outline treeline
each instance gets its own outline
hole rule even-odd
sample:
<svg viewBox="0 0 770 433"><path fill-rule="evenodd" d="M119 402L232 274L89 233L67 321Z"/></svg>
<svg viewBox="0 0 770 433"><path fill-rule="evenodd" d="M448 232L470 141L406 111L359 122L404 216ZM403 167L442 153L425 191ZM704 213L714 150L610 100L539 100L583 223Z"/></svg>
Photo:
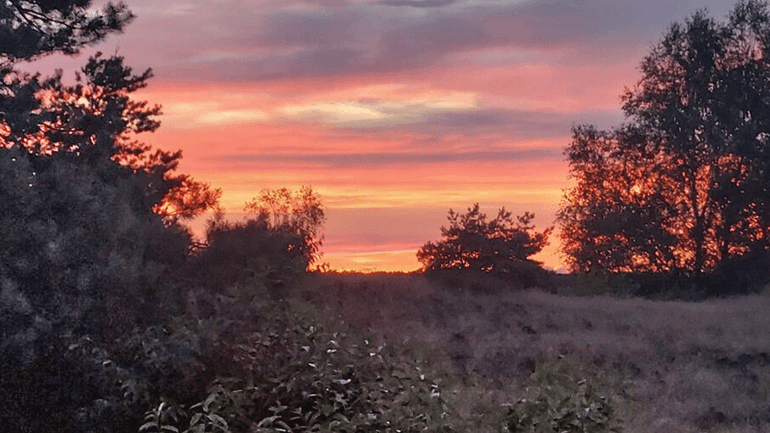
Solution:
<svg viewBox="0 0 770 433"><path fill-rule="evenodd" d="M770 13L766 2L751 0L738 2L725 22L717 22L701 10L682 23L673 24L641 64L642 79L622 95L626 124L606 131L585 124L573 128L573 140L565 151L576 185L567 192L557 218L561 226L562 250L572 271L630 276L641 293L678 292L696 296L727 295L757 290L770 281L765 270L770 262L770 202L768 196L770 177Z"/></svg>
<svg viewBox="0 0 770 433"><path fill-rule="evenodd" d="M572 140L565 151L575 185L566 191L557 216L563 257L576 279L560 278L561 284L595 286L587 292L664 297L696 298L742 294L763 289L770 279L765 269L770 265L770 44L770 11L765 1L739 1L725 22L718 22L700 10L682 24L674 23L641 63L642 79L622 95L626 124L602 131L591 125L574 126ZM491 221L475 205L465 214L449 213L450 226L442 229L443 241L424 244L417 256L429 273L479 272L507 278L521 286L550 284L537 274L539 264L528 258L542 249L552 229L534 233L529 212L515 220L504 209Z"/></svg>

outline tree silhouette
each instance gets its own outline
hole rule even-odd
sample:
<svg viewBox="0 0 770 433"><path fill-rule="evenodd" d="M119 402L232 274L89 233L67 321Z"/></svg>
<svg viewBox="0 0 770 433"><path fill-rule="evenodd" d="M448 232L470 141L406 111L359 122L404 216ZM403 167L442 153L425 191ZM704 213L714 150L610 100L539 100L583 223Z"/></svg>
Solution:
<svg viewBox="0 0 770 433"><path fill-rule="evenodd" d="M92 0L6 0L0 4L0 66L6 66L10 63L22 60L30 60L56 52L67 54L77 54L81 47L99 42L105 38L108 34L121 31L125 25L133 19L133 15L122 2L117 4L108 3L101 12L95 13L89 10Z"/></svg>
<svg viewBox="0 0 770 433"><path fill-rule="evenodd" d="M152 71L136 74L118 57L93 56L80 71L74 84L65 84L61 71L48 78L15 71L16 64L56 52L71 54L119 30L133 17L123 5L109 5L100 13L88 12L90 0L38 1L10 0L0 3L0 221L0 326L5 334L0 349L0 418L8 431L136 431L136 407L146 405L149 394L127 394L121 387L127 383L158 390L149 377L133 376L124 366L108 373L108 362L121 338L150 325L160 323L168 305L180 291L173 275L186 261L191 243L190 234L179 222L217 204L218 191L174 172L182 153L158 151L136 140L136 135L157 129L160 108L132 99L132 93L146 85ZM108 378L117 371L124 382Z"/></svg>
<svg viewBox="0 0 770 433"><path fill-rule="evenodd" d="M41 89L41 77L18 72L15 67L18 63L29 61L58 52L70 55L78 54L82 47L100 42L109 34L119 32L133 19L133 14L121 3L116 4L108 3L101 12L90 11L91 0L10 0L0 3L0 122L0 131L4 134L24 134L37 132L40 123L47 119L42 100L37 96Z"/></svg>
<svg viewBox="0 0 770 433"><path fill-rule="evenodd" d="M43 79L38 76L16 76L10 85L17 90L14 97L4 101L10 109L4 123L0 122L0 138L6 146L19 146L40 157L50 156L55 153L63 153L78 163L109 172L116 163L131 171L135 181L144 185L144 199L146 207L165 217L170 222L191 218L216 205L220 192L183 174L174 174L182 155L180 151L173 152L157 150L135 138L138 134L155 131L160 125L157 116L161 114L161 107L130 98L132 93L147 86L147 81L153 76L150 69L136 76L130 67L125 66L122 57L115 56L104 58L97 52L77 74L75 85L64 85L60 71L53 76ZM28 103L20 107L19 96L31 91Z"/></svg>
<svg viewBox="0 0 770 433"><path fill-rule="evenodd" d="M325 218L320 198L310 187L303 187L297 193L284 188L273 190L267 189L245 205L245 210L252 215L244 222L228 222L220 213L210 220L207 228L205 248L196 256L191 264L191 273L197 281L205 282L208 289L217 292L222 292L235 284L258 280L266 282L276 288L284 285L288 279L306 270L321 257L320 249L323 238L321 231Z"/></svg>
<svg viewBox="0 0 770 433"><path fill-rule="evenodd" d="M321 230L325 221L325 215L320 198L309 186L304 186L298 191L293 193L285 188L274 190L264 189L261 194L245 205L245 210L255 215L258 220L264 221L271 230L282 232L289 239L293 239L287 249L300 255L308 266L318 261L322 255L320 251L323 241Z"/></svg>
<svg viewBox="0 0 770 433"><path fill-rule="evenodd" d="M440 227L443 239L437 242L429 242L422 246L416 256L427 272L454 269L486 272L500 275L513 274L522 263L536 263L528 258L539 252L546 244L551 227L539 233L533 231L534 227L531 223L535 215L528 212L514 219L511 213L501 208L495 218L488 220L486 214L482 213L477 202L465 214L457 213L450 209L448 216L449 227Z"/></svg>
<svg viewBox="0 0 770 433"><path fill-rule="evenodd" d="M759 257L769 250L770 204L767 199L770 170L768 143L770 132L770 15L766 3L754 0L737 3L726 22L718 22L698 11L682 24L674 23L641 64L642 77L635 87L625 92L623 109L630 123L609 131L598 131L592 126L579 126L573 129L573 141L565 151L576 186L567 192L559 214L565 256L574 270L647 271L699 275L717 270L743 256Z"/></svg>

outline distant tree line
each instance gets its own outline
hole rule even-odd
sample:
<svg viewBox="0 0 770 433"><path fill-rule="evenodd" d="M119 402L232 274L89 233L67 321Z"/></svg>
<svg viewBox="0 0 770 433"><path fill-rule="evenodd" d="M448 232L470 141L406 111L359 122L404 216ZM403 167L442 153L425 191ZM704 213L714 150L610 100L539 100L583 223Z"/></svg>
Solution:
<svg viewBox="0 0 770 433"><path fill-rule="evenodd" d="M766 2L751 0L738 2L725 22L717 22L701 10L682 23L674 23L641 63L642 79L622 96L627 123L607 131L588 125L575 126L566 154L575 186L568 190L557 218L561 226L562 250L572 271L620 273L661 276L656 291L675 284L705 294L726 294L755 289L769 281L765 270L770 263L770 44L770 14Z"/></svg>

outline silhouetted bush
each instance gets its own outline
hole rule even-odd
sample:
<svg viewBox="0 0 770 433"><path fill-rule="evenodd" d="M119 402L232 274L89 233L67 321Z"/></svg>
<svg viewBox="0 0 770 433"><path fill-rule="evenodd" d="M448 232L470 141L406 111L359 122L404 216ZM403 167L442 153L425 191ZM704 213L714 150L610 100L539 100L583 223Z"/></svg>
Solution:
<svg viewBox="0 0 770 433"><path fill-rule="evenodd" d="M608 273L596 270L589 272L579 272L560 279L561 285L568 287L563 287L559 293L580 296L601 296L606 295L620 297L630 297L638 295L640 290L639 284L632 274L616 273Z"/></svg>
<svg viewBox="0 0 770 433"><path fill-rule="evenodd" d="M253 281L267 281L271 286L279 287L285 284L287 280L305 271L308 265L308 260L299 249L290 248L301 240L293 234L272 227L263 219L249 219L248 221L232 223L221 220L213 222L208 228L206 246L190 263L191 275L197 283L217 293L223 293L227 288L237 284L247 284Z"/></svg>
<svg viewBox="0 0 770 433"><path fill-rule="evenodd" d="M548 291L555 290L552 274L536 263L523 262L511 267L516 270L508 274L500 274L477 271L450 269L425 272L426 276L438 281L449 290L457 290L484 293L492 293L531 288L537 288Z"/></svg>
<svg viewBox="0 0 770 433"><path fill-rule="evenodd" d="M502 208L494 219L488 221L486 215L480 212L479 204L475 204L463 215L450 210L448 217L451 226L441 228L443 239L437 242L429 242L422 246L417 253L417 258L423 265L423 270L427 273L437 275L448 270L456 271L489 273L520 287L530 287L546 281L545 274L538 263L528 258L539 252L546 244L551 227L539 233L534 232L534 227L531 223L535 214L527 213L514 219L511 213Z"/></svg>
<svg viewBox="0 0 770 433"><path fill-rule="evenodd" d="M309 187L304 187L295 194L286 189L266 190L244 207L255 215L242 222L230 222L225 220L222 214L218 214L208 223L205 244L190 264L190 276L209 290L219 293L236 284L248 284L255 280L266 283L273 288L279 288L298 275L304 272L321 257L320 249L323 238L321 231L325 218L320 199Z"/></svg>
<svg viewBox="0 0 770 433"><path fill-rule="evenodd" d="M770 253L763 250L754 250L740 257L731 257L723 261L712 271L706 274L699 282L699 287L706 296L730 296L761 292L770 281L770 277L767 271L770 267Z"/></svg>

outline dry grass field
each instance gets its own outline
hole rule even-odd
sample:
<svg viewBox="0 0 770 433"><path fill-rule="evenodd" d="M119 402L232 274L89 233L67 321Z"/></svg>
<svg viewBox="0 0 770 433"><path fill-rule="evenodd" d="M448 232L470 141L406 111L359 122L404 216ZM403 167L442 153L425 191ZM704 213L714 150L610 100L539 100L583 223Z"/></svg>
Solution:
<svg viewBox="0 0 770 433"><path fill-rule="evenodd" d="M506 290L496 287L485 290L462 290L415 275L393 274L358 275L354 274L313 275L303 286L303 296L327 317L334 318L381 344L405 345L405 355L425 358L442 379L450 407L468 420L474 431L500 431L506 408L520 399L528 379L535 370L567 366L576 376L587 380L612 400L627 432L762 432L770 430L770 295L755 295L747 297L699 302L670 302L604 297L561 296L536 290Z"/></svg>

